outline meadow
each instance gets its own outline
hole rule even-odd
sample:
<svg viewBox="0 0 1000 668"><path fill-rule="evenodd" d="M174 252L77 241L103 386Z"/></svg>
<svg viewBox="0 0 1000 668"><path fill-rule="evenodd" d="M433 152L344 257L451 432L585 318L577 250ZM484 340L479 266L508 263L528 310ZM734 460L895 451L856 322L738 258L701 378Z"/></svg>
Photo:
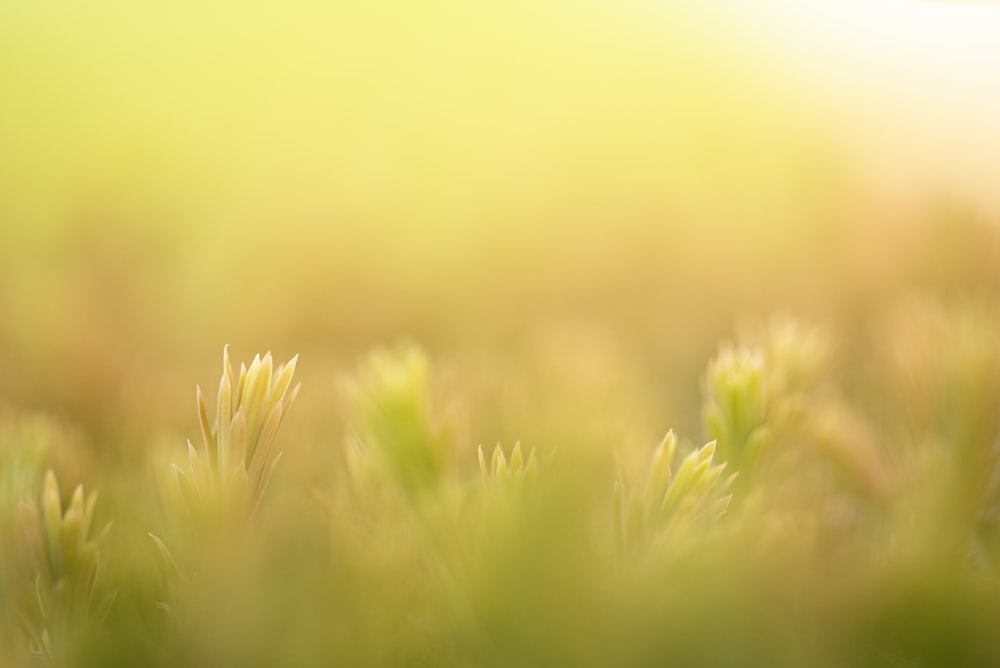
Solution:
<svg viewBox="0 0 1000 668"><path fill-rule="evenodd" d="M875 666L1000 666L1000 204L995 187L1000 20L994 8L883 1L891 30L875 34L874 9L839 10L820 2L755 10L720 0L693 9L666 3L389 1L366 3L181 3L155 9L113 0L104 3L0 4L0 666Z"/></svg>

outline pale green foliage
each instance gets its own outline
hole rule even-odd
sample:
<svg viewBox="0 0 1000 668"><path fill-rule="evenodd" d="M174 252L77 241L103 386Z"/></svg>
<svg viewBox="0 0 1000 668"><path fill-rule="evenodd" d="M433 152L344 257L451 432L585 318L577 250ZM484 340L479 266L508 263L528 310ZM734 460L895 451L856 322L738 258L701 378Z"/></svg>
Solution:
<svg viewBox="0 0 1000 668"><path fill-rule="evenodd" d="M58 462L60 467L74 471L80 470L81 444L76 434L48 415L37 413L6 413L0 410L0 510L9 511L17 506L21 500L35 495L42 482L46 467Z"/></svg>
<svg viewBox="0 0 1000 668"><path fill-rule="evenodd" d="M11 627L0 629L0 655L4 641L12 642L37 655L51 659L53 651L69 652L71 630L75 627L96 628L110 599L102 599L101 611L90 605L96 585L98 540L91 533L96 495L84 496L82 487L77 488L64 515L54 472L46 468L56 463L64 470L77 471L80 467L80 439L58 422L44 414L3 412L0 416L0 624ZM13 631L25 631L26 645Z"/></svg>
<svg viewBox="0 0 1000 668"><path fill-rule="evenodd" d="M721 459L752 468L756 463L769 442L771 435L766 422L770 405L765 376L766 371L764 354L761 350L726 347L710 363L706 379L706 400L704 415L707 433L717 441Z"/></svg>
<svg viewBox="0 0 1000 668"><path fill-rule="evenodd" d="M157 640L165 646L193 643L208 647L225 642L215 636L223 624L212 630L209 618L225 614L214 610L214 597L226 602L240 585L238 575L253 554L252 547L264 522L251 521L259 518L280 454L274 451L278 431L301 386L292 383L298 357L275 367L270 353L256 356L249 366L241 363L239 373L235 375L227 345L223 352L223 371L215 404L215 420L210 422L204 394L197 388L197 406L202 435L200 448L188 441L186 466L174 466L176 486L165 489L165 525L154 532L146 532L156 548L159 587L148 595L156 598L144 604L157 610ZM163 629L163 620L171 622Z"/></svg>
<svg viewBox="0 0 1000 668"><path fill-rule="evenodd" d="M54 428L50 422L39 417L32 419L15 419L4 416L0 421L0 502L6 510L15 504L21 499L27 496L37 487L42 475L45 457L52 441Z"/></svg>
<svg viewBox="0 0 1000 668"><path fill-rule="evenodd" d="M527 460L523 456L520 442L517 442L511 452L509 461L498 443L495 447L488 466L481 444L478 449L478 460L483 484L491 488L495 488L515 484L537 473L537 458L534 448L529 454Z"/></svg>
<svg viewBox="0 0 1000 668"><path fill-rule="evenodd" d="M1000 367L1000 322L995 311L964 305L947 307L922 300L910 300L887 314L882 324L885 346L880 362L881 381L898 389L889 397L898 417L886 427L900 446L886 453L898 513L912 517L915 513L936 527L937 545L961 546L980 567L996 568L988 564L1000 554ZM926 533L909 532L919 542L926 541Z"/></svg>
<svg viewBox="0 0 1000 668"><path fill-rule="evenodd" d="M821 376L829 357L828 345L824 336L817 329L807 327L792 318L774 319L747 338L748 342L740 345L726 344L709 364L704 383L703 417L707 434L717 442L719 458L739 468L745 476L752 476L784 431L792 425L806 408L806 397Z"/></svg>
<svg viewBox="0 0 1000 668"><path fill-rule="evenodd" d="M615 513L616 531L620 545L629 550L640 548L654 540L661 532L673 529L691 530L699 527L710 528L714 522L724 514L732 498L730 490L737 474L723 476L727 462L715 462L716 443L711 442L687 455L675 472L673 468L678 439L670 430L653 453L644 485L636 487L620 476L615 488Z"/></svg>
<svg viewBox="0 0 1000 668"><path fill-rule="evenodd" d="M415 492L439 481L446 468L452 448L452 438L449 429L440 423L433 411L429 360L423 351L412 345L403 345L391 350L383 349L374 351L360 367L354 377L345 380L343 386L350 401L353 435L348 455L354 473L361 475L364 457L374 457L406 491Z"/></svg>
<svg viewBox="0 0 1000 668"><path fill-rule="evenodd" d="M94 496L78 488L64 507L54 475L33 484L51 455L45 447L0 451L0 474L8 510L28 494L21 513L2 518L18 537L4 544L0 607L7 622L15 605L29 631L25 648L68 665L397 665L486 666L807 665L995 665L996 584L1000 561L997 538L1000 330L991 317L918 310L894 314L875 362L829 373L830 348L817 330L780 319L722 348L705 372L703 416L710 441L697 448L669 431L651 456L641 447L645 416L637 410L628 430L596 428L591 442L563 435L541 458L521 445L475 450L472 438L457 438L440 411L439 378L426 355L413 345L375 351L346 383L349 410L344 451L330 448L339 433L295 449L288 473L272 481L275 434L298 388L291 388L296 359L275 369L268 354L233 373L227 348L213 422L200 390L197 407L204 438L171 482L160 523L128 493L146 482L106 478L119 529L103 543L93 535ZM482 434L506 430L503 410L472 417ZM128 568L98 577L98 546ZM105 622L106 637L95 631L105 611L108 576L120 595ZM549 436L528 414L523 434ZM589 417L569 410L565 421L575 427ZM0 634L0 658L11 640ZM274 503L261 513L265 492Z"/></svg>
<svg viewBox="0 0 1000 668"><path fill-rule="evenodd" d="M100 545L111 524L95 535L93 530L97 493L85 495L82 485L77 486L67 506L64 509L56 475L51 470L46 473L43 489L38 504L28 503L22 507L22 545L33 572L33 598L23 599L22 614L29 637L29 647L31 652L51 657L61 651L60 643L67 643L67 635L89 630L100 625L114 599L113 591L97 597L100 559Z"/></svg>
<svg viewBox="0 0 1000 668"><path fill-rule="evenodd" d="M274 452L275 439L282 420L296 398L300 386L291 386L298 357L294 357L286 364L274 367L270 352L261 357L256 355L249 367L241 363L238 378L234 373L227 345L223 354L223 370L216 403L216 418L210 423L202 389L197 388L197 404L202 436L202 446L199 450L188 441L188 467L177 470L179 484L189 508L194 512L207 505L218 504L244 506L250 514L257 513L281 454Z"/></svg>

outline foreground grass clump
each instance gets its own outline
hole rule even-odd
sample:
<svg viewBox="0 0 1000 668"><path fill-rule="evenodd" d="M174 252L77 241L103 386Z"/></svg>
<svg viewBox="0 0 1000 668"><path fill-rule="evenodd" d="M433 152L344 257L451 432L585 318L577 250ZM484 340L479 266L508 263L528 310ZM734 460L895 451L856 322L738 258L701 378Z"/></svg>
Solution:
<svg viewBox="0 0 1000 668"><path fill-rule="evenodd" d="M283 427L299 386L292 384L298 357L281 366L264 354L235 372L227 346L213 416L199 388L193 429L201 430L200 444L149 450L145 467L111 459L76 467L69 453L85 449L66 431L43 419L9 414L0 425L1 665L296 666L646 666L650 665L871 666L994 665L1000 664L1000 529L1000 324L986 311L914 303L888 315L878 334L843 364L832 335L793 320L777 319L720 346L703 376L700 417L704 432L686 437L662 424L657 448L596 436L589 442L528 442L486 447L474 432L484 411L468 400L463 423L431 358L413 345L375 351L341 385L342 397L320 397L306 408L343 408L342 433L304 436L305 411ZM108 488L101 505L82 486ZM538 433L531 411L522 413L526 433ZM588 417L567 412L564 420L587 424ZM59 480L77 486L67 501ZM123 490L152 490L144 499Z"/></svg>

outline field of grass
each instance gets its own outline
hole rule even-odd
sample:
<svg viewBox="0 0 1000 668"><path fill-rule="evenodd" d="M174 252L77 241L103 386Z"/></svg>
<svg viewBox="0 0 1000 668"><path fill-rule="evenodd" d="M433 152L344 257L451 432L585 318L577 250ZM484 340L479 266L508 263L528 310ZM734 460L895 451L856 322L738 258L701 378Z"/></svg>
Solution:
<svg viewBox="0 0 1000 668"><path fill-rule="evenodd" d="M1000 73L1000 15L990 7L881 1L896 32L875 33L875 10L812 2L795 9L713 0L690 10L667 3L438 1L181 3L154 9L120 1L47 4L0 3L0 666L552 666L899 666L1000 666L1000 216L996 74Z"/></svg>

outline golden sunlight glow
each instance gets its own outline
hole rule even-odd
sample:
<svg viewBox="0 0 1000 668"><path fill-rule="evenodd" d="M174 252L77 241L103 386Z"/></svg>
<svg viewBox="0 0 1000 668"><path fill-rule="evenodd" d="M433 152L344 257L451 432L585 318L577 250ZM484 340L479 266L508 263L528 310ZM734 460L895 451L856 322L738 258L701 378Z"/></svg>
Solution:
<svg viewBox="0 0 1000 668"><path fill-rule="evenodd" d="M381 666L643 668L647 666L1000 666L1000 3L837 0L0 0L0 667L127 666Z"/></svg>
<svg viewBox="0 0 1000 668"><path fill-rule="evenodd" d="M710 0L702 9L750 39L754 56L765 59L764 69L775 79L783 79L787 97L808 104L853 155L853 161L867 166L869 177L888 193L904 200L928 189L938 194L965 197L995 211L1000 210L1000 199L995 190L996 175L1000 173L1000 135L994 129L1000 114L1000 6L994 3L899 0L798 1L772 0L748 3Z"/></svg>

